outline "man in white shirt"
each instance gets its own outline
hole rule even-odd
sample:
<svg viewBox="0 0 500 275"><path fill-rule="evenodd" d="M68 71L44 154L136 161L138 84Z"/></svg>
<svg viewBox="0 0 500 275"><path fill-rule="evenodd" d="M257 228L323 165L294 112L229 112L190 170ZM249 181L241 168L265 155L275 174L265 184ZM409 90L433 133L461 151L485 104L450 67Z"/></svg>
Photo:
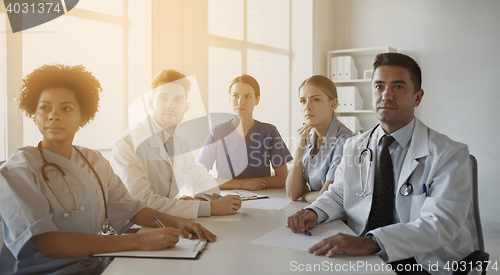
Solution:
<svg viewBox="0 0 500 275"><path fill-rule="evenodd" d="M191 219L213 215L224 215L235 214L242 205L239 196L232 195L219 198L219 188L213 177L207 173L203 165L196 162L185 139L174 132L176 128L189 108L187 98L191 85L190 81L182 74L174 70L163 70L156 75L151 84L153 94L148 103L151 110L151 115L130 130L118 141L112 153L114 170L121 178L132 196L142 201L149 207L165 213ZM182 191L192 196L181 196L178 191Z"/></svg>
<svg viewBox="0 0 500 275"><path fill-rule="evenodd" d="M421 87L421 69L411 57L397 53L377 54L372 81L373 108L380 124L370 131L348 139L344 147L344 154L335 176L335 182L312 204L288 218L288 224L293 233L312 229L316 223L340 219L347 220L347 224L358 236L337 234L324 240L310 248L309 252L316 255L325 254L330 257L339 252L359 256L376 253L399 274L451 274L453 262L457 263L479 247L471 209L472 189L469 167L469 153L466 145L456 142L429 128L414 116L414 108L420 104L424 93Z"/></svg>

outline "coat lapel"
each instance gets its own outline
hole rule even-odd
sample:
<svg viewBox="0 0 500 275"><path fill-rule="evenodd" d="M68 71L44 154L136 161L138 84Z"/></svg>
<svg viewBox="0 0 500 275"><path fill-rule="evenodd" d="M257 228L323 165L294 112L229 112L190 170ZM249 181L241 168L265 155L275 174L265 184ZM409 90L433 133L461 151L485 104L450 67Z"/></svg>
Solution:
<svg viewBox="0 0 500 275"><path fill-rule="evenodd" d="M417 159L425 157L430 154L428 142L428 128L419 120L415 117L415 126L410 145L410 147L404 161L400 177L399 176L398 186L396 190L399 190L403 184L405 184L419 163Z"/></svg>
<svg viewBox="0 0 500 275"><path fill-rule="evenodd" d="M370 139L369 142L369 147L371 150L372 158L372 162L368 161L367 160L366 164L362 166L365 168L365 175L367 172L368 181L369 185L366 192L370 192L372 196L373 194L374 186L375 172L377 160L377 133L375 133L379 126L378 125L377 129L374 129L374 133ZM371 169L370 166L370 162L371 164ZM366 148L366 146L362 148Z"/></svg>

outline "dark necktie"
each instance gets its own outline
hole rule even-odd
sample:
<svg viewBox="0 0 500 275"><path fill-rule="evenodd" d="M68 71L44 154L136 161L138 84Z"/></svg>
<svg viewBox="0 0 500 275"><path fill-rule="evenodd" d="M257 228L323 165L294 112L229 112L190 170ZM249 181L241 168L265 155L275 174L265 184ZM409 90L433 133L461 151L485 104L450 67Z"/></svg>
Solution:
<svg viewBox="0 0 500 275"><path fill-rule="evenodd" d="M172 177L172 180L170 186L170 191L169 193L172 198L176 195L179 191L175 177L173 168L174 156L174 140L173 136L170 136L164 144L165 150L166 150L171 162L171 164L168 170Z"/></svg>
<svg viewBox="0 0 500 275"><path fill-rule="evenodd" d="M174 158L174 149L173 136L170 136L167 140L164 145L171 162L172 166L173 164Z"/></svg>
<svg viewBox="0 0 500 275"><path fill-rule="evenodd" d="M374 189L371 212L368 220L367 231L388 225L393 223L394 196L394 176L392 160L389 151L389 147L395 139L391 136L385 135L382 138L382 149L377 162L375 174Z"/></svg>

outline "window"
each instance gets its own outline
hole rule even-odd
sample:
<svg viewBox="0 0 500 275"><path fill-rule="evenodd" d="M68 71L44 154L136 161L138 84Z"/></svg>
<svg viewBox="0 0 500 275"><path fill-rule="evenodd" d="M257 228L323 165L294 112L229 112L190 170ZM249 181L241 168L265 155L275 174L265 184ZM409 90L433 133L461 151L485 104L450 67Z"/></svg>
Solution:
<svg viewBox="0 0 500 275"><path fill-rule="evenodd" d="M290 58L290 0L267 1L263 0L209 0L209 113L233 113L228 94L230 81L241 74L250 74L258 81L261 88L261 101L254 111L254 119L275 125L283 136L288 136L290 132L289 120Z"/></svg>
<svg viewBox="0 0 500 275"><path fill-rule="evenodd" d="M7 97L6 74L6 32L2 31L6 29L6 14L1 12L0 13L0 161L7 159L6 150L6 131L5 127L6 123L6 101Z"/></svg>
<svg viewBox="0 0 500 275"><path fill-rule="evenodd" d="M94 120L76 134L74 143L80 145L105 152L110 150L128 125L128 104L134 99L128 92L129 88L135 91L140 89L147 90L151 79L151 3L146 1L111 0L107 1L93 0L85 0L80 2L66 14L48 22L22 32L22 42L11 42L5 39L11 33L5 10L0 9L0 110L0 159L6 159L11 152L6 150L8 140L21 139L24 145L36 145L42 137L32 119L23 117L22 137L19 133L7 133L5 125L8 118L18 116L10 113L5 114L6 98L5 80L16 79L7 72L5 56L10 56L6 49L11 48L22 48L22 63L18 67L23 77L42 65L50 63L60 63L70 65L82 64L100 80L103 91L100 102L100 109Z"/></svg>
<svg viewBox="0 0 500 275"><path fill-rule="evenodd" d="M23 77L43 64L54 63L60 63L70 65L82 64L100 80L103 91L100 102L100 109L94 120L76 134L74 143L80 145L96 149L111 148L121 135L124 128L123 114L124 110L124 77L123 66L124 62L123 53L123 33L121 24L102 22L83 18L68 16L61 17L39 26L34 31L26 30L23 34ZM24 145L35 145L43 138L32 119L24 117L23 125L24 129Z"/></svg>

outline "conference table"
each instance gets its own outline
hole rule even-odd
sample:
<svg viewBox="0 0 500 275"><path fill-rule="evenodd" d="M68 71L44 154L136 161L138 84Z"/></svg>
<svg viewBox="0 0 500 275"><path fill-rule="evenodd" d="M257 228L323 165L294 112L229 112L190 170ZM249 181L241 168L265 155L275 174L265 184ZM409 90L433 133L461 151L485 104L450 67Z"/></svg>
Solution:
<svg viewBox="0 0 500 275"><path fill-rule="evenodd" d="M330 258L323 255L317 256L307 252L285 248L264 245L250 244L253 240L257 239L271 231L284 226L288 217L309 204L305 202L292 202L280 210L251 209L242 207L243 213L239 221L213 221L209 219L195 220L217 235L217 242L209 243L198 259L165 259L143 258L115 258L105 271L103 275L152 274L231 274L321 274L325 273L342 274L396 274L388 269L388 265L375 255L363 256L350 256L343 254L337 254ZM353 231L339 220L320 225L331 230L354 235ZM254 192L273 198L285 198L285 189L268 189Z"/></svg>

